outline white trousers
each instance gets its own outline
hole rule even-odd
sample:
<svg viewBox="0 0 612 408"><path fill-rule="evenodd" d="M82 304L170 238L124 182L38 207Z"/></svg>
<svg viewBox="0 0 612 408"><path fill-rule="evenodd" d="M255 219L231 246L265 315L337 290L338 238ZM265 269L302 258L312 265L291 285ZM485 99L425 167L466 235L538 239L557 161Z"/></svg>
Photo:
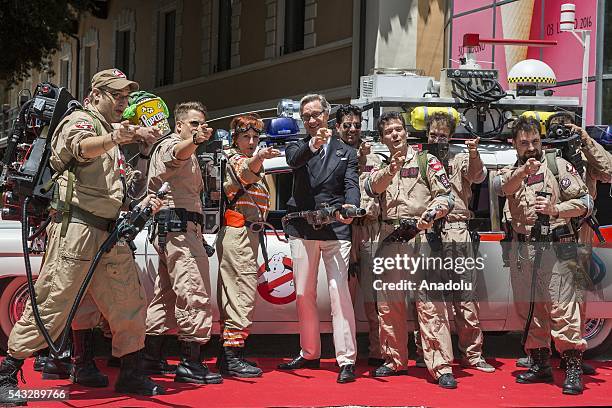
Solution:
<svg viewBox="0 0 612 408"><path fill-rule="evenodd" d="M348 364L355 364L356 356L356 333L354 312L348 284L348 270L351 242L347 240L320 241L316 240L305 240L298 238L290 237L290 248L292 258L300 333L301 356L306 359L320 359L321 349L319 318L317 303L317 289L319 262L322 256L326 272L331 305L333 336L337 362L341 366Z"/></svg>

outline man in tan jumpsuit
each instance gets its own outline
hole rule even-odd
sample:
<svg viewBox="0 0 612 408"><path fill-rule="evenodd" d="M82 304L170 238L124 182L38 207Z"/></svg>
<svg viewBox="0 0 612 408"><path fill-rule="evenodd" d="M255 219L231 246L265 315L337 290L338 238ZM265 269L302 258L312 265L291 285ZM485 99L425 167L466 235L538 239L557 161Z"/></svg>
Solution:
<svg viewBox="0 0 612 408"><path fill-rule="evenodd" d="M465 141L469 152L456 154L448 164L447 170L455 203L454 209L448 214L442 232L442 242L450 244L443 249L453 250L444 256L474 258L473 244L468 222L475 215L468 209L472 193L471 187L473 183L479 184L483 182L487 175L487 170L482 161L478 152L478 145L479 139ZM454 312L454 319L458 337L458 345L463 357L461 363L463 367L471 367L484 372L494 372L494 367L487 363L482 356L483 335L480 325L478 304L474 298L476 292L468 291L461 293L455 291L453 295L452 304ZM455 119L446 112L436 112L429 117L427 124L428 143L447 143L454 133L456 125ZM464 272L460 275L451 270L453 281L461 280L475 284L476 271L472 269Z"/></svg>
<svg viewBox="0 0 612 408"><path fill-rule="evenodd" d="M116 68L95 73L91 81L92 91L85 109L75 111L62 120L52 137L51 166L61 175L58 180L59 191L54 202L56 210L54 221L47 228L49 249L35 287L41 317L53 339L57 339L66 324L69 309L97 251L105 240L127 197L138 197L144 189L144 176L126 167L119 145L140 142L140 152L146 154L159 133L149 128L132 127L124 121L114 130L111 123L118 122L126 105L129 92L138 89L138 84L129 80ZM110 252L102 255L87 292L109 323L113 334L113 355L121 358L121 370L115 386L116 392L155 395L165 392L162 388L140 373L141 351L144 346L146 302L143 289L140 285L132 251L126 243L120 241ZM35 323L29 302L23 314L10 334L8 355L0 364L0 403L9 402L23 404L24 400L16 400L10 396L17 388L17 374L26 358L46 344ZM149 196L144 200L153 202L156 209L162 202ZM140 171L146 169L146 161L141 160L138 164ZM90 329L99 323L99 316L91 321Z"/></svg>
<svg viewBox="0 0 612 408"><path fill-rule="evenodd" d="M433 155L427 155L426 181L419 170L418 153L407 144L407 133L403 117L398 112L387 112L380 117L378 128L382 141L389 149L391 157L390 164L370 173L366 181L365 191L370 195L378 197L381 208L382 221L378 238L379 244L392 233L401 220L411 219L418 220L416 226L422 232L408 242L417 247L424 238L424 231L432 227L433 221L426 218L427 213L435 210L435 220L444 217L454 205L448 178L443 166ZM430 373L442 388L456 388L456 381L453 376L451 367L453 356L447 312L444 302L432 301L426 288L417 291L416 305L422 340L425 361ZM379 377L404 374L407 367L408 357L407 341L408 342L406 306L406 294L400 291L390 294L383 291L377 293L377 303L380 326L380 341L385 364L373 371L372 376ZM416 251L412 256L419 256Z"/></svg>
<svg viewBox="0 0 612 408"><path fill-rule="evenodd" d="M579 304L582 283L576 269L577 253L569 251L575 233L571 229L570 218L590 215L593 207L593 202L585 185L572 165L560 157L555 158L559 174L558 181L549 169L546 156L542 154L539 122L532 118L518 118L512 127L513 143L518 157L517 168L509 167L502 169L493 182L495 190L499 195L507 197L512 223L514 238L511 263L519 266L511 269L511 279L517 313L522 317L526 316L530 301L534 302L533 318L525 345L525 350L531 357L534 363L528 371L517 376L517 383L553 382L552 373L549 361L551 328L556 348L561 354L567 366L563 392L567 394L578 394L582 392L582 352L587 348L581 332L582 327ZM543 249L541 267L535 271L534 261L537 253L532 244L519 244L526 242L536 222L538 214L548 215L554 248ZM532 273L536 274L536 298L531 299L530 292ZM551 193L550 197L536 196L539 191Z"/></svg>
<svg viewBox="0 0 612 408"><path fill-rule="evenodd" d="M234 118L230 125L232 136L232 148L228 153L228 166L223 188L228 201L224 217L224 223L217 237L217 247L219 263L218 300L221 322L223 345L223 351L219 363L220 372L225 375L239 377L260 377L264 371L244 359L244 347L252 323L257 290L258 254L264 226L270 205L269 190L263 180L263 160L280 156L280 151L271 147L257 149L260 135L264 130L263 122L257 115L245 115Z"/></svg>
<svg viewBox="0 0 612 408"><path fill-rule="evenodd" d="M583 175L583 179L593 200L595 200L597 195L597 182L609 183L612 182L612 155L602 146L590 137L588 133L583 129L573 124L573 118L569 115L561 115L556 122L571 125L573 133L580 134L582 143L581 147L582 157L585 167ZM591 249L593 244L593 231L588 224L583 223L580 228L578 236L578 242L584 245L580 253L580 258L586 272L592 266L590 265L592 253ZM581 300L580 305L581 320L583 327L583 334L586 321L586 303ZM530 358L527 357L517 360L517 366L529 368L532 362ZM583 361L583 373L589 375L595 374L595 368ZM565 369L565 360L561 360L560 368Z"/></svg>
<svg viewBox="0 0 612 408"><path fill-rule="evenodd" d="M353 105L341 105L336 112L336 129L342 141L357 150L359 180L361 195L361 202L360 207L366 209L367 213L365 217L355 219L351 225L352 240L351 247L349 273L349 286L354 304L356 300L358 287L362 290L364 302L364 308L369 328L369 342L368 365L378 367L384 363L381 352L379 338L379 327L378 316L372 288L372 275L370 270L362 270L361 266L360 251L369 247L378 234L380 209L378 200L367 195L364 190L364 184L369 172L382 164L381 156L371 153L371 144L361 140L361 123L362 117L360 108Z"/></svg>
<svg viewBox="0 0 612 408"><path fill-rule="evenodd" d="M200 102L178 103L174 110L175 132L160 141L152 153L148 186L149 192L157 191L164 182L170 182L171 190L166 197L168 205L155 216L155 248L159 255L159 268L155 282L154 297L147 310L147 333L145 355L146 366L152 372L162 370L165 361L161 358L164 332L177 331L181 344L180 363L176 369L175 381L205 384L217 384L222 382L222 377L218 374L210 372L204 361L201 348L210 340L212 325L212 308L210 300L210 282L208 257L203 245L202 229L203 223L201 196L204 185L197 157L195 153L198 146L210 139L212 129L206 125L206 109Z"/></svg>

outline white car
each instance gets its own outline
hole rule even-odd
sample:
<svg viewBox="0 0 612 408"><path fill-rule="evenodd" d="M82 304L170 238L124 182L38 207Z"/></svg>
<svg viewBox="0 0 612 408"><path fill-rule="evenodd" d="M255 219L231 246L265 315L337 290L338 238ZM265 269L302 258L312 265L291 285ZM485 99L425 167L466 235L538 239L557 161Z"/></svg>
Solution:
<svg viewBox="0 0 612 408"><path fill-rule="evenodd" d="M498 169L516 161L515 151L507 145L481 143L481 156L489 171L488 177L482 184L475 186L472 206L477 218L481 218L485 225L481 235L481 253L486 252L488 266L478 289L486 292L488 301L480 301L480 319L483 330L501 332L522 330L523 326L513 307L509 270L503 266L499 241L504 235L500 230L499 200L490 187L492 178ZM256 307L252 332L259 334L274 333L279 334L298 333L298 326L289 245L279 240L272 231L267 231L267 243L270 270L265 272L262 255L258 258L261 266ZM29 299L21 243L20 223L13 221L0 221L0 348L6 349L7 338L14 323L22 313L25 303ZM604 273L609 270L596 293L589 292L585 337L588 342L588 358L604 352L612 343L612 307L605 301L612 299L612 247L594 249ZM280 218L285 212L285 205L292 191L292 176L283 156L264 162L272 197L272 210L268 220L280 230ZM136 239L136 259L141 274L140 278L149 298L152 298L153 284L158 264L158 257L144 230ZM321 262L319 275L318 294L319 314L322 332L331 332L331 311L324 270ZM216 301L216 288L218 272L218 261L215 254L210 260L210 272L215 328L217 334L219 314ZM363 333L368 329L360 294L356 306L357 329ZM40 269L41 255L32 255L32 268L35 273ZM603 228L606 235L612 239L612 225ZM207 243L214 244L215 235L206 235ZM610 197L601 197L608 202L602 208L610 205ZM384 153L385 149L377 145L376 150ZM462 148L453 144L453 151Z"/></svg>

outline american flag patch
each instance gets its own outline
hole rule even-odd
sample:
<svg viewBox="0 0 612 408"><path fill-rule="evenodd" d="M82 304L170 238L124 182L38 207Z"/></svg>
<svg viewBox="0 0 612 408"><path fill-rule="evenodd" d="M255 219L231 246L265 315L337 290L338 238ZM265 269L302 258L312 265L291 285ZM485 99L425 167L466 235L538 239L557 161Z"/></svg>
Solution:
<svg viewBox="0 0 612 408"><path fill-rule="evenodd" d="M78 121L80 122L76 122L74 126L78 129L84 130L88 130L90 131L94 130L94 125L86 121Z"/></svg>

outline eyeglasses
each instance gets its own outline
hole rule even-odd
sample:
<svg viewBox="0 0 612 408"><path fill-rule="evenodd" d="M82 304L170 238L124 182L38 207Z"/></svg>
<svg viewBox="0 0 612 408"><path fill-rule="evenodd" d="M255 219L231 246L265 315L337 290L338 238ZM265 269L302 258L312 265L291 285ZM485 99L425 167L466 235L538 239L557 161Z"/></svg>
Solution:
<svg viewBox="0 0 612 408"><path fill-rule="evenodd" d="M352 127L353 127L358 130L361 129L362 125L360 122L356 123L348 123L346 122L341 124L344 130L348 130Z"/></svg>
<svg viewBox="0 0 612 408"><path fill-rule="evenodd" d="M201 121L193 120L187 122L191 127L196 128L202 126L206 126L207 124L207 122L205 121Z"/></svg>
<svg viewBox="0 0 612 408"><path fill-rule="evenodd" d="M305 114L301 116L303 122L307 122L310 121L311 118L317 120L320 118L325 111L322 111L318 112L314 112L311 114Z"/></svg>
<svg viewBox="0 0 612 408"><path fill-rule="evenodd" d="M129 96L129 94L123 94L119 92L114 92L107 89L103 89L104 92L111 96L111 98L115 100L116 101L128 100Z"/></svg>
<svg viewBox="0 0 612 408"><path fill-rule="evenodd" d="M253 130L259 135L264 133L265 132L263 128L261 127L256 126L252 124L243 127L242 126L238 126L235 128L235 132L238 133L245 133L249 131L249 130Z"/></svg>

